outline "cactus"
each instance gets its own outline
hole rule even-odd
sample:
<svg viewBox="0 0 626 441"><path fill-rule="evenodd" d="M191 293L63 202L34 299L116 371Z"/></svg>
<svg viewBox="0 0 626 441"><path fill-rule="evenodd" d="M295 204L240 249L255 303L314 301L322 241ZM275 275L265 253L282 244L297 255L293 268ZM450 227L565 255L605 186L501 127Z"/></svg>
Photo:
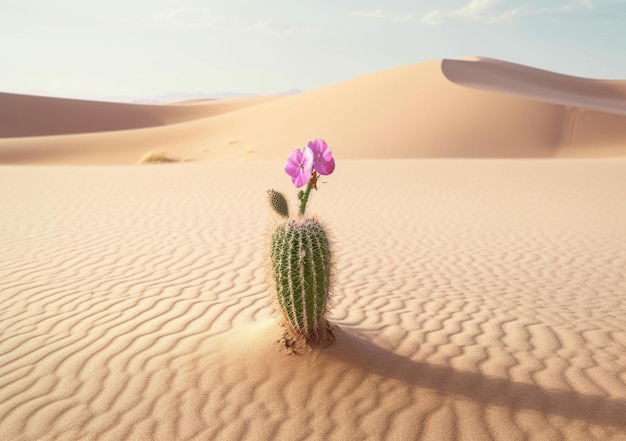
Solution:
<svg viewBox="0 0 626 441"><path fill-rule="evenodd" d="M284 218L289 218L289 210L287 202L285 197L279 192L275 190L271 189L267 190L268 198L271 206L277 214Z"/></svg>
<svg viewBox="0 0 626 441"><path fill-rule="evenodd" d="M290 337L308 344L330 344L334 339L326 314L332 280L332 267L330 243L324 228L317 220L309 217L298 217L279 224L272 236L271 260L278 304L284 317L284 324Z"/></svg>
<svg viewBox="0 0 626 441"><path fill-rule="evenodd" d="M285 220L276 227L271 239L271 256L272 273L275 284L277 301L283 316L282 323L286 330L283 340L287 348L297 350L309 345L330 345L334 340L331 326L326 318L333 275L331 247L325 228L315 219L304 215L312 188L317 190L318 176L329 175L334 171L335 165L331 150L324 140L318 138L310 142L302 149L295 149L289 156L284 170L291 178L296 188L306 187L297 194L300 202L297 217L290 217L287 201L282 194L274 190L267 190L270 206Z"/></svg>

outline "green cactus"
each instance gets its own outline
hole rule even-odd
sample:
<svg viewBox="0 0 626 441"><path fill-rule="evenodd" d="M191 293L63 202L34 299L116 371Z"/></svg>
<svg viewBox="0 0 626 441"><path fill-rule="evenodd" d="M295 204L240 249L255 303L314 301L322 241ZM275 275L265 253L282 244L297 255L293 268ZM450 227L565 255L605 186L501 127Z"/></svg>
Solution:
<svg viewBox="0 0 626 441"><path fill-rule="evenodd" d="M275 190L271 189L267 191L268 197L270 204L274 211L282 217L287 218L289 217L289 210L287 201L283 194Z"/></svg>
<svg viewBox="0 0 626 441"><path fill-rule="evenodd" d="M283 314L288 336L307 344L329 345L334 339L329 322L325 319L333 276L330 244L324 227L315 219L308 217L299 217L294 219L290 219L278 225L272 236L271 261L278 303Z"/></svg>

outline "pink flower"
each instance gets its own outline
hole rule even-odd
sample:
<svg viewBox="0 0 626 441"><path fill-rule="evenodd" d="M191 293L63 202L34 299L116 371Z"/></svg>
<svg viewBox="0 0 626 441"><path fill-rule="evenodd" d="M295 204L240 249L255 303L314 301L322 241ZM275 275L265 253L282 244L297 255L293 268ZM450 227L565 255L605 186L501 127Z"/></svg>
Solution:
<svg viewBox="0 0 626 441"><path fill-rule="evenodd" d="M308 143L308 148L313 152L313 167L320 175L329 175L335 170L335 163L331 149L324 140L318 138Z"/></svg>
<svg viewBox="0 0 626 441"><path fill-rule="evenodd" d="M314 152L310 149L305 147L303 150L297 149L293 150L289 156L285 167L285 171L292 179L292 181L296 188L299 188L308 183L312 176L313 168Z"/></svg>

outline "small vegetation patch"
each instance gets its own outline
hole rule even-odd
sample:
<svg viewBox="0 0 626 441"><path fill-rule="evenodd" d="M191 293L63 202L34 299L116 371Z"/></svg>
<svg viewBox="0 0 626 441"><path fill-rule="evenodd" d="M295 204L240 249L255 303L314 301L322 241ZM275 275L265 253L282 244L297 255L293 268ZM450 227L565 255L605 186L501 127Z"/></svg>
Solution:
<svg viewBox="0 0 626 441"><path fill-rule="evenodd" d="M138 164L166 163L179 162L179 160L175 158L169 157L166 152L160 151L147 152L149 153L144 154L138 162Z"/></svg>

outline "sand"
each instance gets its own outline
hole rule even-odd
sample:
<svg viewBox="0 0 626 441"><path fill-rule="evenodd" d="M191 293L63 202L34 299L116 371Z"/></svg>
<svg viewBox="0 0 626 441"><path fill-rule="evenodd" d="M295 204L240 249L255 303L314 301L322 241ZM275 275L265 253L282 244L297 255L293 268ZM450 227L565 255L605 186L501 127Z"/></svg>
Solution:
<svg viewBox="0 0 626 441"><path fill-rule="evenodd" d="M370 75L295 96L147 106L107 102L108 113L128 112L115 130L68 133L68 125L49 127L33 122L39 133L0 138L0 247L0 433L10 440L489 440L626 440L626 157L621 98L626 83L579 79L484 58L425 62ZM275 222L264 199L267 187L281 190L295 203L295 191L282 169L289 150L321 135L333 146L338 168L322 181L308 208L330 226L336 249L337 278L330 317L338 341L330 347L287 356L276 342L282 336L267 275L267 239ZM133 165L144 152L162 148L190 162L159 165ZM60 105L100 109L98 102L48 99ZM270 137L269 116L289 118L282 131ZM13 124L28 128L27 116L13 115ZM146 111L153 120L160 111L160 122L143 127ZM345 122L351 109L363 124ZM301 130L316 124L322 127L315 133ZM567 111L579 109L574 123ZM430 112L419 98L429 97ZM87 117L85 124L105 124ZM311 110L327 108L323 116Z"/></svg>

